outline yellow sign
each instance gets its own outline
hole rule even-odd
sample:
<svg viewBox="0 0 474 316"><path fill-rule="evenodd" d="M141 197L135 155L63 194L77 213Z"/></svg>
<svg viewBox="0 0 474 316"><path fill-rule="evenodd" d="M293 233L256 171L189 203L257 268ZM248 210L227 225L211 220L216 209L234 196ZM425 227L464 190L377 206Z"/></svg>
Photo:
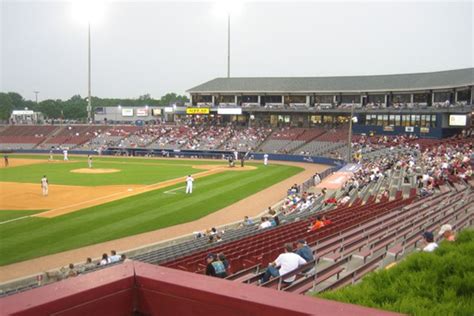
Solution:
<svg viewBox="0 0 474 316"><path fill-rule="evenodd" d="M208 108L186 108L186 114L192 115L201 114L208 114L210 113L210 109Z"/></svg>

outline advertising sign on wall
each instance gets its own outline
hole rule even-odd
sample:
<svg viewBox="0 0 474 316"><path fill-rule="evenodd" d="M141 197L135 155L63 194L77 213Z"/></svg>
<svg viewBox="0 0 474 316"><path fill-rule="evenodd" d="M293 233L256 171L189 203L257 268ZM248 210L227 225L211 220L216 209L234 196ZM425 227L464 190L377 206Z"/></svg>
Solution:
<svg viewBox="0 0 474 316"><path fill-rule="evenodd" d="M137 108L136 111L136 115L139 117L143 117L148 116L148 109L146 108Z"/></svg>
<svg viewBox="0 0 474 316"><path fill-rule="evenodd" d="M449 126L466 126L467 118L467 116L465 115L449 115Z"/></svg>
<svg viewBox="0 0 474 316"><path fill-rule="evenodd" d="M217 113L220 115L241 115L242 113L242 109L240 108L218 108Z"/></svg>
<svg viewBox="0 0 474 316"><path fill-rule="evenodd" d="M122 116L125 117L129 117L133 116L133 108L123 108L122 111Z"/></svg>
<svg viewBox="0 0 474 316"><path fill-rule="evenodd" d="M208 114L210 113L210 109L208 108L186 108L186 114L191 115L195 115Z"/></svg>

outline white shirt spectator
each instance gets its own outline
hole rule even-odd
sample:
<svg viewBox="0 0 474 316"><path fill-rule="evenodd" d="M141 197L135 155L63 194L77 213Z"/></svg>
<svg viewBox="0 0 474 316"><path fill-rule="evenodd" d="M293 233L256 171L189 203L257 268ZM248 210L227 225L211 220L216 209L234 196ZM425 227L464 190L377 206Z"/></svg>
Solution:
<svg viewBox="0 0 474 316"><path fill-rule="evenodd" d="M272 225L270 221L267 220L263 222L259 225L259 229L263 229L271 227Z"/></svg>
<svg viewBox="0 0 474 316"><path fill-rule="evenodd" d="M276 265L280 267L279 272L280 276L290 272L296 269L301 265L305 264L307 262L302 257L297 254L291 252L287 252L279 255L275 261ZM297 276L293 276L284 280L286 282L293 282Z"/></svg>
<svg viewBox="0 0 474 316"><path fill-rule="evenodd" d="M113 256L109 256L108 259L109 263L113 263L117 262L121 260L121 256L119 255L111 255Z"/></svg>
<svg viewBox="0 0 474 316"><path fill-rule="evenodd" d="M438 248L438 244L434 242L430 242L432 243L428 243L423 249L424 252L433 252L434 250Z"/></svg>

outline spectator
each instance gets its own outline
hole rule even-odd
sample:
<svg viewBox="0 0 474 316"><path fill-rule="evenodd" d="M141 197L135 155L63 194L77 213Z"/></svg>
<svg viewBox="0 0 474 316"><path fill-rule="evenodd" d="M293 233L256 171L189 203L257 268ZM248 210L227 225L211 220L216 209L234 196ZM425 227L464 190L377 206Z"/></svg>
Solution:
<svg viewBox="0 0 474 316"><path fill-rule="evenodd" d="M270 208L269 213L270 216L271 214L274 224L273 226L277 226L281 223L280 222L278 215L276 215L276 211Z"/></svg>
<svg viewBox="0 0 474 316"><path fill-rule="evenodd" d="M444 224L446 225L442 225L439 232L439 236L443 236L445 240L452 242L456 241L455 240L455 236L452 229L452 226L448 224Z"/></svg>
<svg viewBox="0 0 474 316"><path fill-rule="evenodd" d="M227 259L223 253L219 253L217 256L219 260L223 263L226 271L227 272L229 271L230 265Z"/></svg>
<svg viewBox="0 0 474 316"><path fill-rule="evenodd" d="M243 224L242 222L241 226L250 226L254 225L254 223L252 219L247 216L245 216L244 219Z"/></svg>
<svg viewBox="0 0 474 316"><path fill-rule="evenodd" d="M90 257L86 259L86 263L81 267L80 272L83 273L94 268L95 266L95 264L93 263L91 258Z"/></svg>
<svg viewBox="0 0 474 316"><path fill-rule="evenodd" d="M335 197L330 197L332 198L329 198L324 201L325 205L332 204L337 204L337 201Z"/></svg>
<svg viewBox="0 0 474 316"><path fill-rule="evenodd" d="M339 205L344 205L350 201L350 195L348 194L346 194L340 201Z"/></svg>
<svg viewBox="0 0 474 316"><path fill-rule="evenodd" d="M114 250L111 251L111 256L108 257L108 259L109 263L113 263L117 262L121 260L121 256L116 254L116 251Z"/></svg>
<svg viewBox="0 0 474 316"><path fill-rule="evenodd" d="M102 258L98 265L103 266L103 265L107 265L109 263L109 259L107 254L105 252L102 256Z"/></svg>
<svg viewBox="0 0 474 316"><path fill-rule="evenodd" d="M69 266L69 268L67 272L67 276L68 278L70 277L74 277L78 275L78 272L75 268L73 263L70 263Z"/></svg>
<svg viewBox="0 0 474 316"><path fill-rule="evenodd" d="M295 253L299 255L308 262L310 262L314 260L313 252L309 246L307 244L305 240L299 240L297 243L297 249Z"/></svg>
<svg viewBox="0 0 474 316"><path fill-rule="evenodd" d="M130 258L129 260L125 254L123 254L122 253L120 261L121 260L122 262L126 262L131 261Z"/></svg>
<svg viewBox="0 0 474 316"><path fill-rule="evenodd" d="M321 220L323 221L323 226L325 226L333 224L333 222L329 219L327 219L325 215L323 215Z"/></svg>
<svg viewBox="0 0 474 316"><path fill-rule="evenodd" d="M293 247L291 243L286 243L284 247L285 252L279 255L274 262L270 263L266 271L260 281L260 283L264 283L268 281L272 277L276 277L281 276L290 272L296 269L301 265L303 265L307 262L301 256L293 252ZM296 276L293 276L282 280L283 283L290 284L295 280ZM281 267L278 269L275 267Z"/></svg>
<svg viewBox="0 0 474 316"><path fill-rule="evenodd" d="M206 259L207 261L206 271L206 275L222 278L225 278L227 275L224 263L220 260L219 260L215 254L208 254Z"/></svg>
<svg viewBox="0 0 474 316"><path fill-rule="evenodd" d="M272 226L271 222L269 221L267 217L262 217L261 219L261 223L258 228L259 229L264 229L268 228Z"/></svg>
<svg viewBox="0 0 474 316"><path fill-rule="evenodd" d="M323 227L324 226L324 222L322 220L321 216L318 216L315 222L309 227L308 228L308 232L313 231L314 231Z"/></svg>
<svg viewBox="0 0 474 316"><path fill-rule="evenodd" d="M321 179L319 173L316 173L313 178L314 184L314 186L317 186L321 181Z"/></svg>
<svg viewBox="0 0 474 316"><path fill-rule="evenodd" d="M434 237L432 232L426 231L422 234L422 235L426 244L426 245L423 249L424 252L433 252L438 246L436 242L434 242Z"/></svg>

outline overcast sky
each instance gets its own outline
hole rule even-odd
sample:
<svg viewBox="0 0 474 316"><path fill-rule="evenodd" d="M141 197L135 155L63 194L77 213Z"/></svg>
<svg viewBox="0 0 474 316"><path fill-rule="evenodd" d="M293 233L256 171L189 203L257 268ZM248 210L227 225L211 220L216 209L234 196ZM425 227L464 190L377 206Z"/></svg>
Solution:
<svg viewBox="0 0 474 316"><path fill-rule="evenodd" d="M432 1L414 2L268 2L246 2L232 18L231 31L231 76L312 76L378 74L424 72L473 67L473 1L448 2ZM92 94L101 97L135 98L149 92L155 99L168 92L184 93L187 89L216 77L226 77L227 39L226 17L215 14L214 2L158 2L116 1L107 3L103 20L97 25L92 25ZM72 18L71 2L62 1L37 1L1 0L1 67L0 90L20 92L26 99L34 99L33 91L38 90L40 100L51 98L68 98L74 94L87 95L87 28Z"/></svg>

